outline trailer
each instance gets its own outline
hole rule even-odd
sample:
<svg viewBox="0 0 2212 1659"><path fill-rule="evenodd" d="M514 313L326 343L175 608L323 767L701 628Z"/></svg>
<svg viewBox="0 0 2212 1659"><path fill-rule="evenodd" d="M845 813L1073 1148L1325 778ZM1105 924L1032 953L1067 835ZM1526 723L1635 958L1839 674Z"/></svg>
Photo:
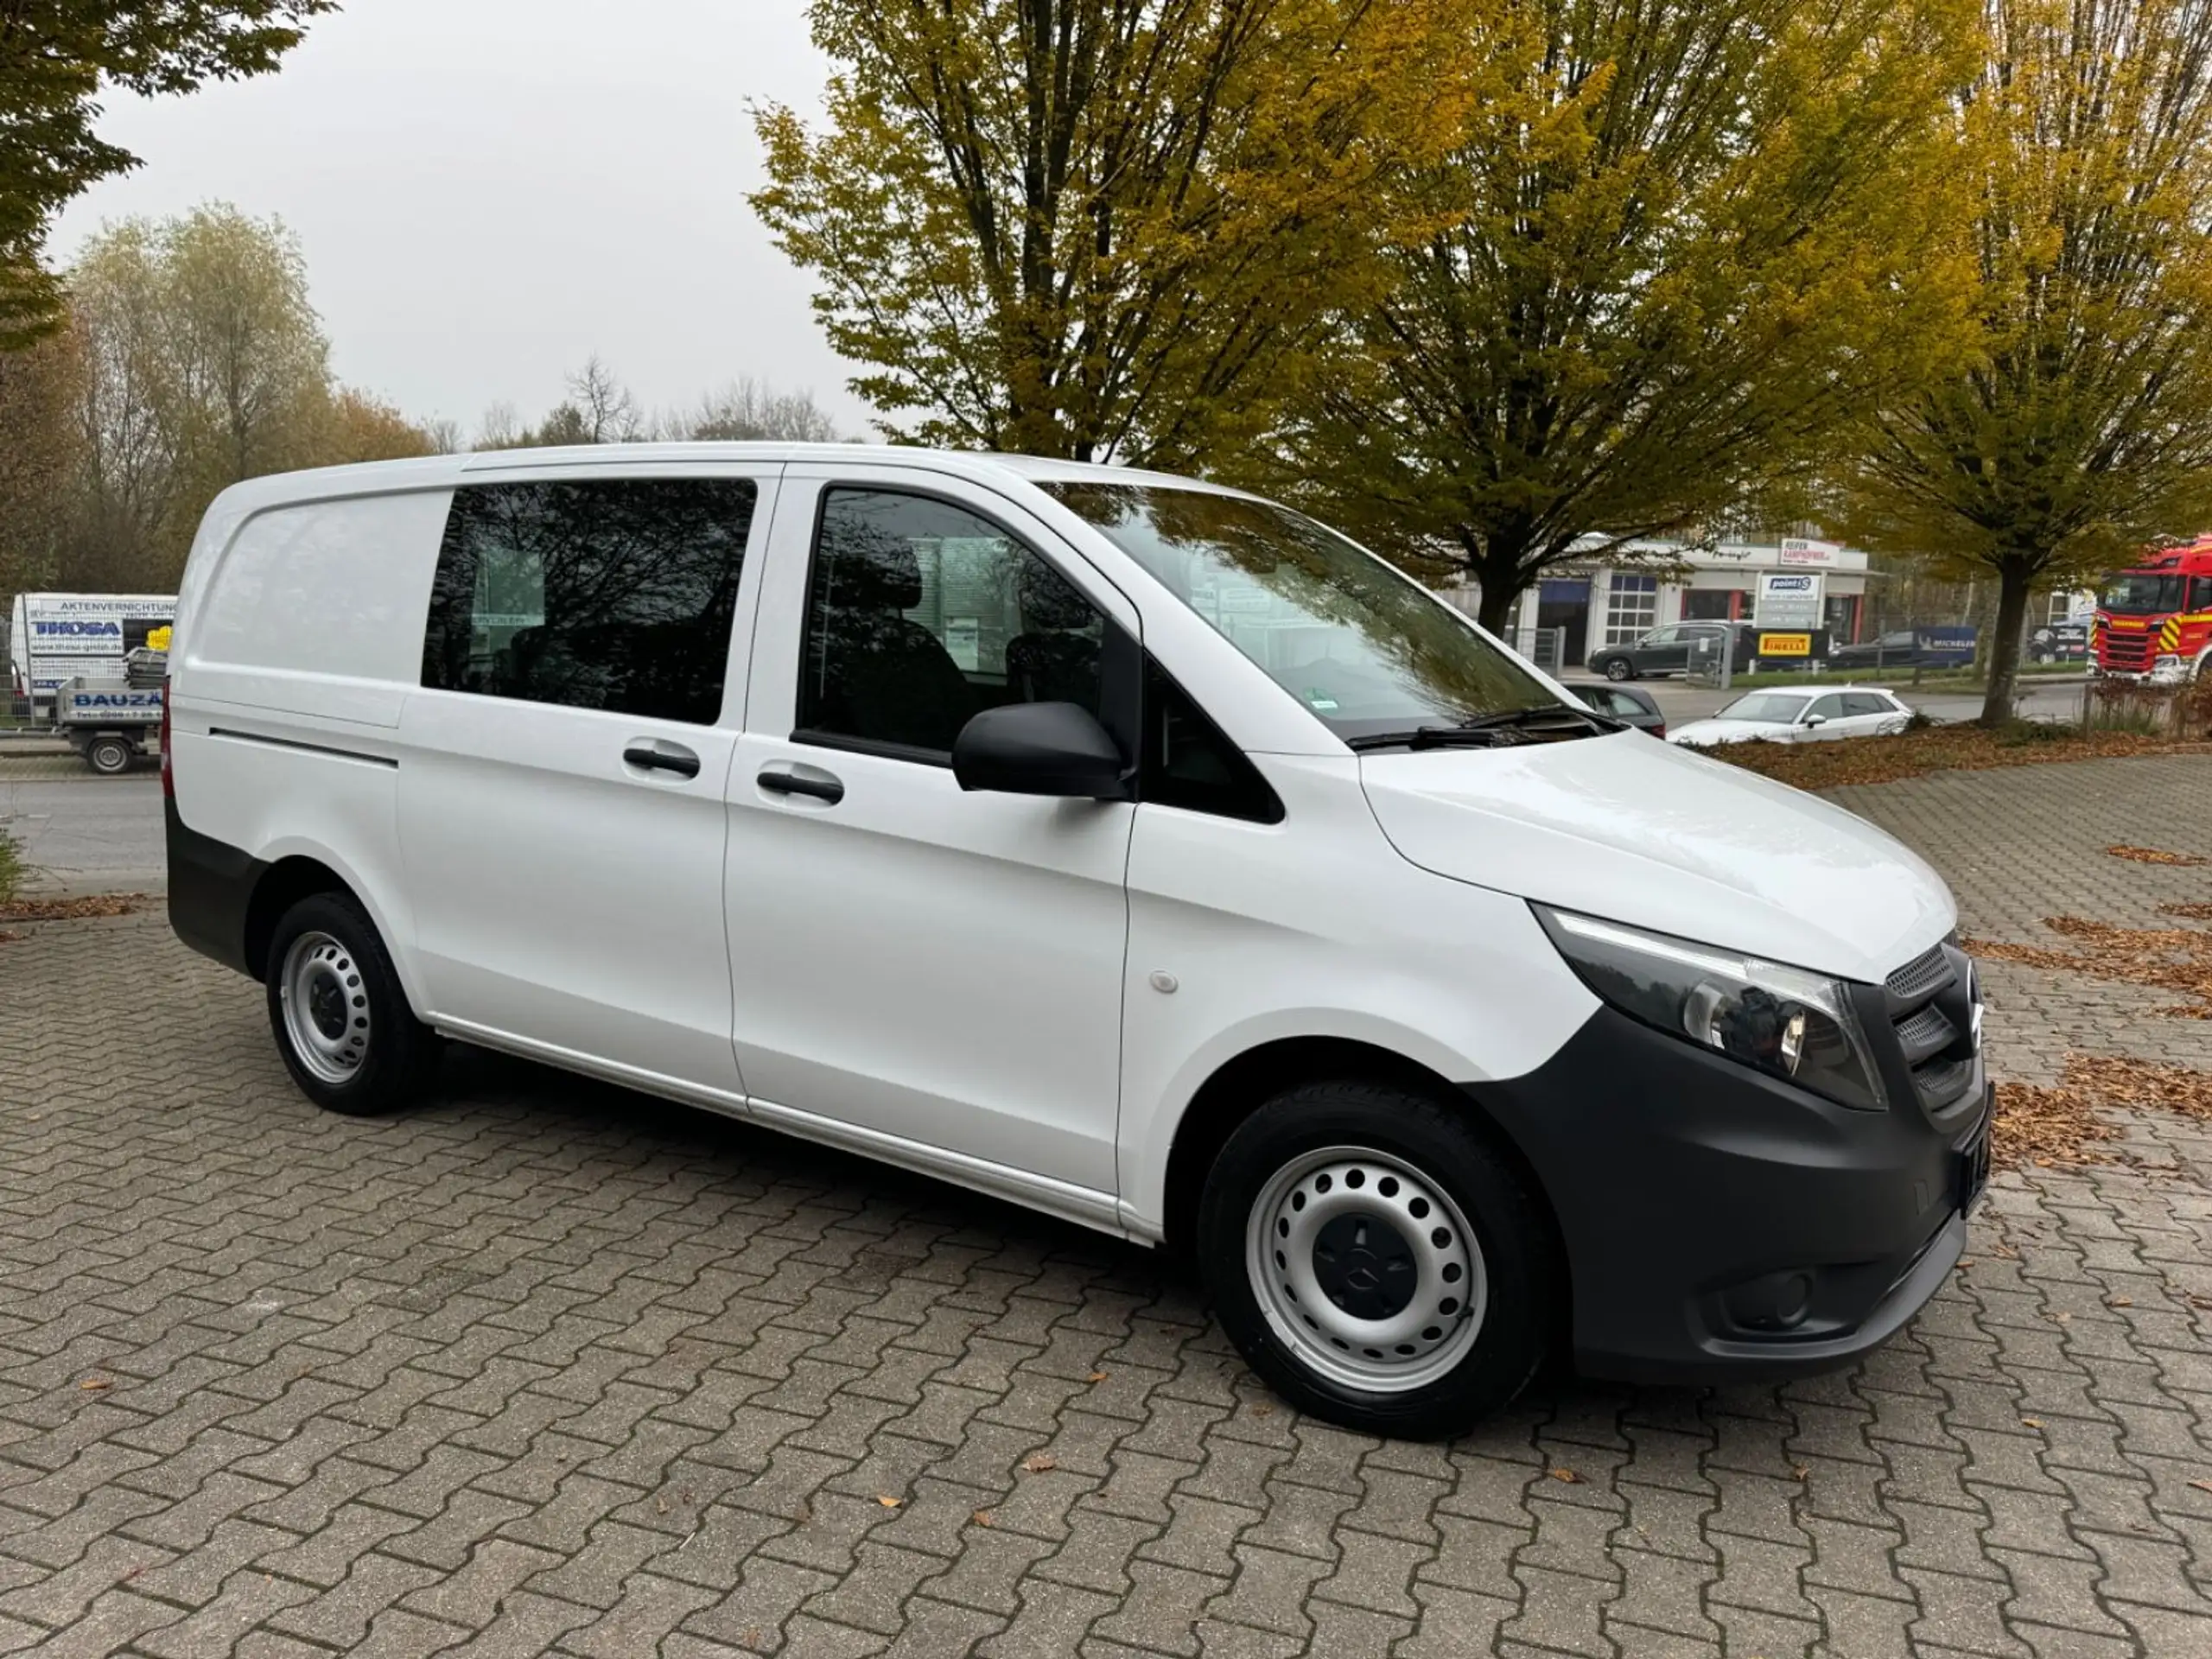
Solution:
<svg viewBox="0 0 2212 1659"><path fill-rule="evenodd" d="M146 645L149 636L173 625L177 603L174 595L34 593L17 595L10 607L7 639L9 699L26 718L49 719L59 687L73 680L124 678L129 652Z"/></svg>
<svg viewBox="0 0 2212 1659"><path fill-rule="evenodd" d="M124 774L158 737L165 696L167 652L140 648L129 653L122 678L76 677L54 688L52 720L56 730L96 772L110 776Z"/></svg>

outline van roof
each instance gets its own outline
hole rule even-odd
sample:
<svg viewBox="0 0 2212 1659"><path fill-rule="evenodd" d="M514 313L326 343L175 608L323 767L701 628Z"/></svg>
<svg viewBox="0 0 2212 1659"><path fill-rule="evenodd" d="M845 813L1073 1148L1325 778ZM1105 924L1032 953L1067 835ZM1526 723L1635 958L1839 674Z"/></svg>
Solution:
<svg viewBox="0 0 2212 1659"><path fill-rule="evenodd" d="M478 473L733 461L791 464L850 461L878 465L912 465L982 482L1077 480L1161 486L1230 494L1245 493L1201 480L1137 468L1018 454L861 443L711 442L650 442L485 451L360 464L271 475L245 481L226 492L238 506L251 508L330 494L376 493L385 490L448 486Z"/></svg>

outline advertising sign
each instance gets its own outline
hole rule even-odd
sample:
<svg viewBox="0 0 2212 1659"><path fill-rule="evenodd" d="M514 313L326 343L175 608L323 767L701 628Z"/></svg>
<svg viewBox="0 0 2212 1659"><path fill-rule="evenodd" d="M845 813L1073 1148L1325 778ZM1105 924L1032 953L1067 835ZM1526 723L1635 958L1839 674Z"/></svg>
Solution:
<svg viewBox="0 0 2212 1659"><path fill-rule="evenodd" d="M1811 654L1812 635L1809 632L1760 632L1756 650L1760 657L1805 658Z"/></svg>
<svg viewBox="0 0 2212 1659"><path fill-rule="evenodd" d="M1823 620L1824 577L1815 572L1781 571L1762 573L1756 594L1753 620L1758 626L1784 631L1809 631L1819 627Z"/></svg>
<svg viewBox="0 0 2212 1659"><path fill-rule="evenodd" d="M1783 538L1780 544L1779 563L1786 566L1831 567L1836 564L1838 556L1841 550L1837 544L1802 538Z"/></svg>

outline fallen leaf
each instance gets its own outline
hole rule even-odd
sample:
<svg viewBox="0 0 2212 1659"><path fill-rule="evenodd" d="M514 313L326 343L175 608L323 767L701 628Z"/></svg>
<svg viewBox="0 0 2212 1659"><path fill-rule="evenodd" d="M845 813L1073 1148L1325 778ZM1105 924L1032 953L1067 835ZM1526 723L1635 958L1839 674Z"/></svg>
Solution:
<svg viewBox="0 0 2212 1659"><path fill-rule="evenodd" d="M2212 1480L2202 1479L2191 1479L2188 1483L2191 1487L2209 1492L2212 1492Z"/></svg>
<svg viewBox="0 0 2212 1659"><path fill-rule="evenodd" d="M1088 1380L1094 1384L1103 1382L1109 1379L1109 1374L1103 1370L1095 1370L1089 1374Z"/></svg>
<svg viewBox="0 0 2212 1659"><path fill-rule="evenodd" d="M2020 1420L2023 1425L2033 1428L2039 1429L2044 1427L2043 1421L2038 1418L2024 1416Z"/></svg>
<svg viewBox="0 0 2212 1659"><path fill-rule="evenodd" d="M990 1510L979 1509L973 1513L971 1519L976 1525L988 1529L994 1525L993 1515Z"/></svg>
<svg viewBox="0 0 2212 1659"><path fill-rule="evenodd" d="M2070 1313L2066 1311L2059 1311L2053 1315L2056 1321L2061 1323L2065 1323L2070 1320Z"/></svg>
<svg viewBox="0 0 2212 1659"><path fill-rule="evenodd" d="M1253 1407L1253 1415L1260 1417L1265 1417L1272 1414L1274 1408L1271 1404L1262 1403Z"/></svg>
<svg viewBox="0 0 2212 1659"><path fill-rule="evenodd" d="M79 1387L83 1391L100 1391L111 1388L112 1384L109 1379L98 1377L89 1377L80 1382Z"/></svg>
<svg viewBox="0 0 2212 1659"><path fill-rule="evenodd" d="M657 1514L664 1515L669 1513L669 1505L664 1497L656 1495L655 1507Z"/></svg>
<svg viewBox="0 0 2212 1659"><path fill-rule="evenodd" d="M2202 856L2126 845L2113 845L2103 849L2109 855L2129 861L2163 866L2195 867L2204 865L2208 861Z"/></svg>
<svg viewBox="0 0 2212 1659"><path fill-rule="evenodd" d="M1021 1466L1027 1472L1038 1473L1048 1471L1057 1468L1057 1459L1049 1453L1040 1452L1033 1454L1025 1460Z"/></svg>
<svg viewBox="0 0 2212 1659"><path fill-rule="evenodd" d="M1548 1471L1551 1478L1567 1484L1580 1484L1582 1478L1570 1468L1556 1467Z"/></svg>
<svg viewBox="0 0 2212 1659"><path fill-rule="evenodd" d="M1961 1269L1971 1268L1974 1264L1975 1259L1968 1256L1962 1256L1956 1265Z"/></svg>
<svg viewBox="0 0 2212 1659"><path fill-rule="evenodd" d="M880 1505L887 1509L896 1509L901 1507L904 1500L898 1497L886 1495L879 1495L876 1500Z"/></svg>
<svg viewBox="0 0 2212 1659"><path fill-rule="evenodd" d="M1801 1482L1809 1478L1809 1470L1807 1465L1795 1465L1792 1471L1794 1478Z"/></svg>
<svg viewBox="0 0 2212 1659"><path fill-rule="evenodd" d="M2116 1296L2110 1299L2107 1305L2113 1307L2122 1308L2133 1306L2132 1298L2125 1296Z"/></svg>

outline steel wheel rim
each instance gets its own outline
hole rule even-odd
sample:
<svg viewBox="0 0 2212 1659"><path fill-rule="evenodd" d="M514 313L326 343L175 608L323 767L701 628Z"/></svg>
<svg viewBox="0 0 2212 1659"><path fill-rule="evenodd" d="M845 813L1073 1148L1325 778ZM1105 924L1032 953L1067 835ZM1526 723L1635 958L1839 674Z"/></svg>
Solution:
<svg viewBox="0 0 2212 1659"><path fill-rule="evenodd" d="M1487 1277L1479 1242L1442 1183L1402 1158L1365 1147L1338 1146L1307 1152L1285 1164L1263 1186L1247 1218L1247 1268L1255 1297L1271 1328L1304 1367L1332 1382L1366 1392L1402 1393L1427 1386L1451 1372L1477 1342L1487 1309Z"/></svg>
<svg viewBox="0 0 2212 1659"><path fill-rule="evenodd" d="M371 1012L359 968L346 947L327 933L311 931L301 935L289 947L278 979L287 1039L296 1059L309 1074L325 1084L341 1085L355 1077L368 1057L372 1028Z"/></svg>

